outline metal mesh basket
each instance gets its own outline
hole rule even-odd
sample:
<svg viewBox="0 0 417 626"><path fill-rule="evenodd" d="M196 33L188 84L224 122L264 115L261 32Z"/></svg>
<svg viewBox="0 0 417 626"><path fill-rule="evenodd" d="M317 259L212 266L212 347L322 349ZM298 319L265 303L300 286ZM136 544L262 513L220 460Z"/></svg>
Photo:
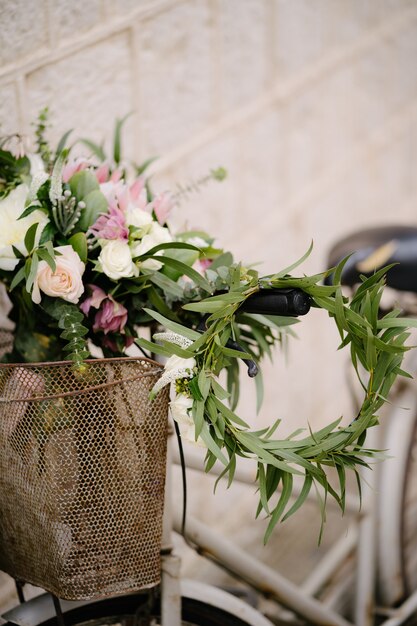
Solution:
<svg viewBox="0 0 417 626"><path fill-rule="evenodd" d="M65 599L90 599L136 590L158 584L160 576L160 552L165 475L168 396L167 389L150 402L149 393L161 373L160 365L149 360L124 358L89 361L86 373L76 375L70 363L0 365L0 568L16 578L42 587Z"/></svg>

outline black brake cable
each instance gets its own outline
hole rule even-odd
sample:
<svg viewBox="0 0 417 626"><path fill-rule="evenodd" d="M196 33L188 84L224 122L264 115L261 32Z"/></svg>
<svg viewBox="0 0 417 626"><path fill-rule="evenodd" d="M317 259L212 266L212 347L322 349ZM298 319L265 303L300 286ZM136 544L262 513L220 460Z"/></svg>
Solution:
<svg viewBox="0 0 417 626"><path fill-rule="evenodd" d="M186 535L186 526L187 504L187 488L186 467L184 451L179 426L177 422L173 419L175 431L177 439L180 459L181 471L182 477L183 499L183 506L181 524L181 534L186 544L191 548L198 553L200 553L199 547L195 545L192 541L190 541Z"/></svg>

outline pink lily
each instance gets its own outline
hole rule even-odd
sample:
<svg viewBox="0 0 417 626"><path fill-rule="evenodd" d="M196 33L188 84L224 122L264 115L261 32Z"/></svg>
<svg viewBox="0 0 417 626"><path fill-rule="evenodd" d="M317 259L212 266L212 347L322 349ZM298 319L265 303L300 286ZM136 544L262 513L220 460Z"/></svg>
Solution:
<svg viewBox="0 0 417 626"><path fill-rule="evenodd" d="M169 215L173 207L173 203L172 198L166 192L159 195L148 205L147 210L149 210L148 207L155 212L157 219L159 224L163 226L166 222Z"/></svg>
<svg viewBox="0 0 417 626"><path fill-rule="evenodd" d="M125 214L117 205L111 204L109 207L109 212L106 214L102 214L90 228L89 231L90 232L99 239L114 240L118 239L128 241L129 231L126 225Z"/></svg>
<svg viewBox="0 0 417 626"><path fill-rule="evenodd" d="M74 174L89 167L92 164L88 160L82 157L73 160L66 164L63 169L62 174L62 178L64 183L68 182Z"/></svg>

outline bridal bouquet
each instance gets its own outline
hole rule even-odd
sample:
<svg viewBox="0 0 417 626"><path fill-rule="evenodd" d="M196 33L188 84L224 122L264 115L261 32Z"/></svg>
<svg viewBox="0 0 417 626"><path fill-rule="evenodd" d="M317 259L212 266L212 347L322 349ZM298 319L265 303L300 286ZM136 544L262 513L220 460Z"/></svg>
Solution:
<svg viewBox="0 0 417 626"><path fill-rule="evenodd" d="M290 516L302 505L313 485L320 488L344 507L346 469L356 470L378 454L364 447L366 429L377 423L377 414L398 374L405 375L401 368L408 323L395 311L380 319L377 312L384 280L384 270L365 278L350 301L341 294L340 281L343 264L334 270L333 286L322 286L323 275L294 277L290 274L304 259L274 274L262 277L256 271L234 261L231 253L215 247L213 238L204 232L172 232L167 220L179 194L153 193L145 172L149 162L140 167L122 163L120 145L121 122L116 127L113 155L107 158L102 147L83 139L88 151L86 157L72 157L73 147L66 148L70 134L66 133L54 152L46 142L44 114L37 126L37 150L31 153L11 148L13 138L4 138L0 144L0 275L12 302L11 318L15 324L13 351L5 357L9 363L72 360L79 377L89 368L85 361L94 345L100 348L104 356L121 356L134 342L142 349L167 357L165 371L153 390L153 396L166 384L171 384L171 413L180 426L183 437L207 448L206 463L208 471L217 460L224 465L224 472L232 482L238 455L257 459L260 500L258 511L270 517L267 538L277 522ZM239 359L251 360L259 364L296 320L287 317L242 313L242 304L255 293L273 288L298 288L308 294L312 305L327 311L339 329L342 347L348 346L355 370L360 364L369 375L361 381L365 398L359 413L347 427L341 427L339 419L319 431L301 437L299 432L285 439L274 438L279 422L264 430L252 432L236 411L239 392ZM165 327L150 340L138 335L139 326ZM291 501L294 475L300 475L304 484L295 502ZM331 485L325 467L337 468L338 485ZM224 170L213 170L207 178L222 180ZM226 389L219 381L220 372L227 372ZM259 400L262 385L258 382Z"/></svg>

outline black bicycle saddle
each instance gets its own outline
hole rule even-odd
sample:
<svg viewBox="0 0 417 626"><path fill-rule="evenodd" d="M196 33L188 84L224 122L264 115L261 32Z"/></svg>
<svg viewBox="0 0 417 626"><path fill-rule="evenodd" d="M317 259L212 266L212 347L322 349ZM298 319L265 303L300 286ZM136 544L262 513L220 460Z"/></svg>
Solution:
<svg viewBox="0 0 417 626"><path fill-rule="evenodd" d="M328 267L334 267L346 256L351 255L344 268L342 276L342 283L346 285L353 285L360 282L360 275L370 276L379 269L392 263L398 263L387 273L387 285L397 290L417 292L417 227L405 226L385 226L355 232L340 240L331 250L328 257ZM329 285L332 281L331 274L326 281Z"/></svg>

